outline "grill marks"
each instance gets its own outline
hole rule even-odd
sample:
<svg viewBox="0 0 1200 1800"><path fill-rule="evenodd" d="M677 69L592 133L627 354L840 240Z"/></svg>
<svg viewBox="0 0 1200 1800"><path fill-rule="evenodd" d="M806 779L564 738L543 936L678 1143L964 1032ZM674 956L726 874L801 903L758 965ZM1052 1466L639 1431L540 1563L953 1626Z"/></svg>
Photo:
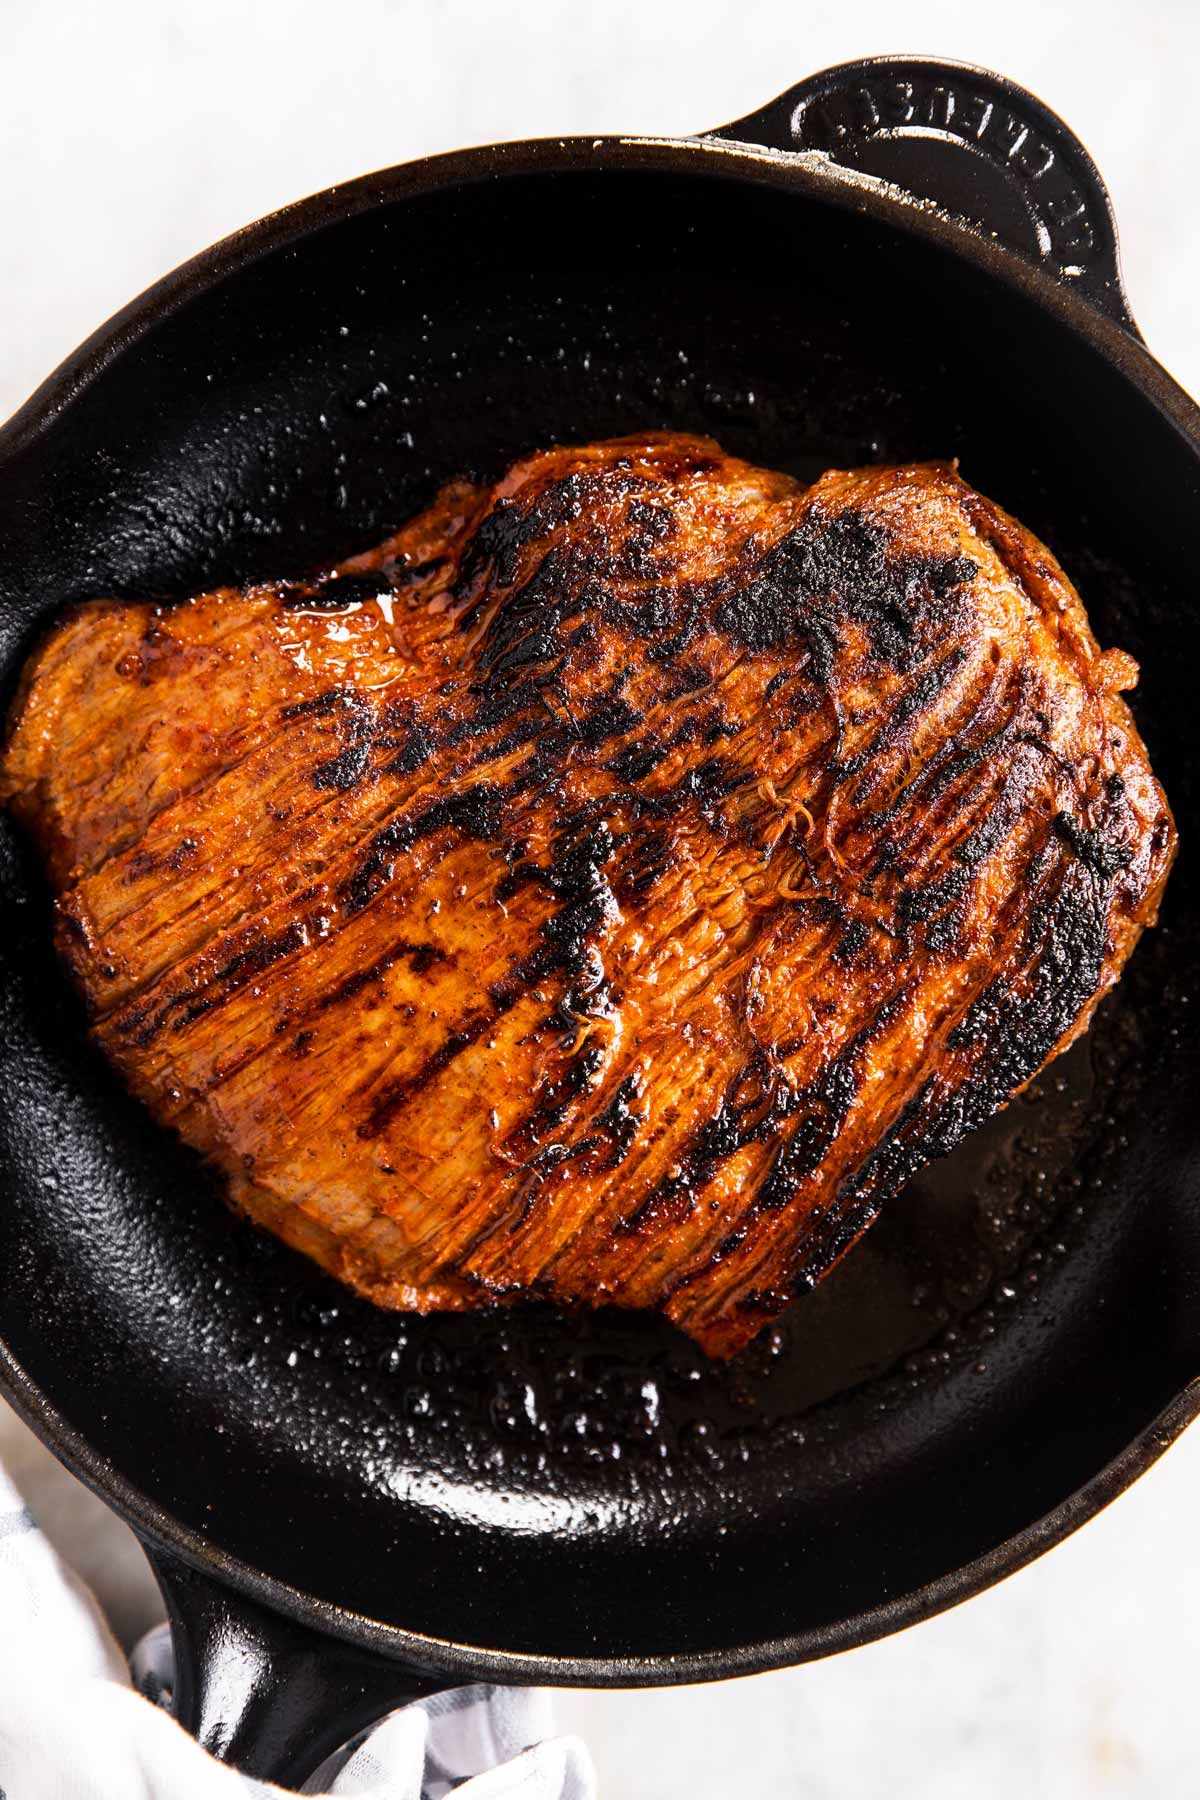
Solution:
<svg viewBox="0 0 1200 1800"><path fill-rule="evenodd" d="M44 649L5 767L8 788L58 860L64 948L95 1010L97 1036L154 1108L228 1167L241 1206L387 1305L468 1305L518 1293L663 1308L714 1354L729 1354L837 1260L898 1182L1001 1104L1086 1018L1154 911L1174 846L1169 817L1122 702L1105 687L1080 604L1041 549L943 467L830 475L807 492L692 439L665 438L535 456L489 494L458 485L388 545L319 581L203 598L173 613L87 608ZM80 706L85 680L111 746L106 774L99 734L76 794L52 723ZM172 714L179 781L168 783L169 750L116 673L139 644ZM103 853L72 874L96 810L121 822Z"/></svg>

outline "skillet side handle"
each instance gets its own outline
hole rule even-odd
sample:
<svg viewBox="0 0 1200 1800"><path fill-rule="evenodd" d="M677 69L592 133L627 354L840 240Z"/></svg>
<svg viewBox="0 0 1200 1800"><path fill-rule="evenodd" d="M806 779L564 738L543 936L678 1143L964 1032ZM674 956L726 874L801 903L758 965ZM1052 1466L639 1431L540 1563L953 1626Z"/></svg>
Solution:
<svg viewBox="0 0 1200 1800"><path fill-rule="evenodd" d="M881 179L957 218L1047 271L1135 337L1140 337L1123 287L1116 230L1109 194L1088 152L1061 119L1026 89L995 73L938 58L880 57L839 65L810 77L750 115L704 135L781 150L819 153L845 169Z"/></svg>
<svg viewBox="0 0 1200 1800"><path fill-rule="evenodd" d="M336 1750L395 1708L455 1684L320 1634L264 1608L156 1548L143 1545L162 1590L172 1632L176 1672L172 1709L177 1720L214 1756L248 1776L296 1789Z"/></svg>

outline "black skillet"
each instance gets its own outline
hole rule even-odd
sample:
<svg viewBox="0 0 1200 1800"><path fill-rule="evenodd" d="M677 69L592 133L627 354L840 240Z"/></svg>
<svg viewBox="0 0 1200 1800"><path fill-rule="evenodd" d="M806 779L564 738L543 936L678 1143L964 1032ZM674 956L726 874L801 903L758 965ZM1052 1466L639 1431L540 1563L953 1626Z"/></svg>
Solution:
<svg viewBox="0 0 1200 1800"><path fill-rule="evenodd" d="M664 426L711 431L733 452L804 473L871 460L960 456L966 475L1048 538L1080 585L1099 635L1142 659L1136 707L1184 842L1164 913L1087 1040L1006 1114L903 1195L832 1279L729 1367L716 1367L657 1319L527 1313L413 1320L378 1313L228 1214L200 1163L152 1124L92 1051L50 948L46 899L23 847L4 836L0 1375L5 1393L60 1457L134 1525L160 1575L177 1633L179 1715L224 1757L294 1783L349 1734L403 1696L468 1680L628 1685L698 1681L794 1663L885 1634L976 1592L1048 1547L1129 1483L1200 1409L1200 1042L1187 1020L1200 975L1193 851L1200 829L1190 758L1200 651L1200 413L1143 349L1121 289L1109 203L1092 163L1060 121L1010 82L954 65L884 58L818 75L752 117L698 140L572 140L487 147L365 177L256 224L168 277L69 358L0 434L0 625L9 682L39 627L77 595L177 595L216 580L295 571L376 542L454 472L495 470L529 447Z"/></svg>

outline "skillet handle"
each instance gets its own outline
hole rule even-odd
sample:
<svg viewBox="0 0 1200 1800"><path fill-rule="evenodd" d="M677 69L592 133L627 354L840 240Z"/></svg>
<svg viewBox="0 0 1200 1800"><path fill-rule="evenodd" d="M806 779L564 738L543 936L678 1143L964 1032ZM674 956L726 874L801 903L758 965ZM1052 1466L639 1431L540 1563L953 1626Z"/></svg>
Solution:
<svg viewBox="0 0 1200 1800"><path fill-rule="evenodd" d="M191 1568L168 1553L143 1544L166 1601L175 1655L174 1717L213 1755L251 1777L297 1789L327 1758L357 1734L399 1706L456 1684L318 1633L267 1609Z"/></svg>
<svg viewBox="0 0 1200 1800"><path fill-rule="evenodd" d="M816 152L844 168L882 179L941 209L1044 269L1134 336L1140 337L1123 287L1116 230L1109 194L1089 154L1062 120L1027 90L994 73L950 60L879 56L839 65L810 77L755 112L705 135L791 152Z"/></svg>

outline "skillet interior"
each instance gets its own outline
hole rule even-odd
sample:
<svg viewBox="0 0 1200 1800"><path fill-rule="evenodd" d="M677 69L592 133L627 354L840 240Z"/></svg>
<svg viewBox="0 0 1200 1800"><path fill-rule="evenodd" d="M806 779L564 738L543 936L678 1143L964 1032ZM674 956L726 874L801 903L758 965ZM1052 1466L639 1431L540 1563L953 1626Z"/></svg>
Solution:
<svg viewBox="0 0 1200 1800"><path fill-rule="evenodd" d="M1143 660L1135 710L1179 819L1183 846L1164 914L1089 1038L1026 1099L901 1198L835 1276L730 1368L716 1368L661 1321L609 1316L567 1322L539 1309L493 1318L405 1320L375 1312L227 1213L209 1177L127 1098L83 1040L81 1013L55 967L37 874L3 824L0 1333L55 1405L144 1493L214 1544L317 1597L438 1638L546 1657L688 1656L814 1633L958 1568L1042 1515L1099 1470L1200 1368L1200 1137L1193 1119L1200 1047L1187 1024L1200 964L1192 854L1197 808L1189 757L1198 633L1191 581L1200 550L1195 454L1092 348L943 250L815 199L698 173L525 175L368 211L243 269L157 326L2 472L0 656L10 684L36 629L66 600L98 592L169 596L233 576L289 572L375 542L456 471L494 471L524 449L654 426L709 430L733 452L812 475L832 464L957 454L967 477L1048 538L1080 585L1098 633Z"/></svg>

